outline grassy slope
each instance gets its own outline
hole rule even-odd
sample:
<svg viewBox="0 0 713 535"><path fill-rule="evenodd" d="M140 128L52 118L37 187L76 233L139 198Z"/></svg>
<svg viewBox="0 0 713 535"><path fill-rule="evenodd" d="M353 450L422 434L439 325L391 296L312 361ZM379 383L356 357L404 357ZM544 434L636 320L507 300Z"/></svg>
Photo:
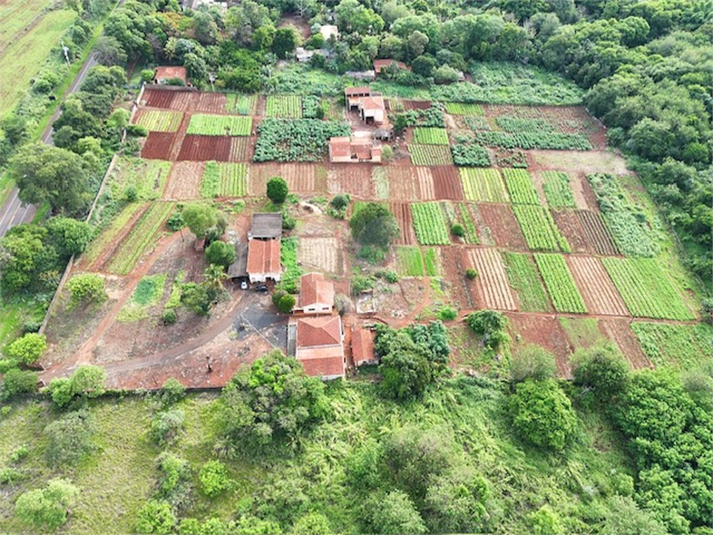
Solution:
<svg viewBox="0 0 713 535"><path fill-rule="evenodd" d="M0 7L0 22L0 51L19 37L33 22L37 18L43 15L43 10L52 5L54 0L34 0L30 2L23 0L6 0Z"/></svg>

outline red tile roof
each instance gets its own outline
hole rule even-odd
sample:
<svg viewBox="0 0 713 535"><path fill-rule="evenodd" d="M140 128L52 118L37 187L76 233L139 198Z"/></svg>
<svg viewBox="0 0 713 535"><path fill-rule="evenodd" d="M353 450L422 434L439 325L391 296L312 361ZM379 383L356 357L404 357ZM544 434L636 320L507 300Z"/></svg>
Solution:
<svg viewBox="0 0 713 535"><path fill-rule="evenodd" d="M385 104L382 96L371 96L369 97L364 97L360 99L360 107L365 110L385 110Z"/></svg>
<svg viewBox="0 0 713 535"><path fill-rule="evenodd" d="M177 78L183 80L185 83L187 80L187 72L185 67L179 66L165 66L163 67L157 67L156 69L155 80L159 81L164 79Z"/></svg>
<svg viewBox="0 0 713 535"><path fill-rule="evenodd" d="M378 75L383 68L390 66L391 64L395 64L399 69L406 70L410 70L408 66L402 62L391 59L382 59L378 60L374 60L374 70Z"/></svg>
<svg viewBox="0 0 713 535"><path fill-rule="evenodd" d="M375 359L374 350L374 334L371 330L363 329L352 329L352 339L351 343L352 347L352 355L355 367L365 362L372 361Z"/></svg>
<svg viewBox="0 0 713 535"><path fill-rule="evenodd" d="M280 240L250 240L248 246L247 272L250 274L267 273L275 273L280 272Z"/></svg>
<svg viewBox="0 0 713 535"><path fill-rule="evenodd" d="M326 281L323 274L319 273L309 273L301 277L300 282L300 305L302 308L317 304L325 304L331 307L334 301L334 287L331 281Z"/></svg>
<svg viewBox="0 0 713 535"><path fill-rule="evenodd" d="M349 87L345 88L345 94L347 97L357 95L361 95L368 94L372 93L370 87L366 86L360 87Z"/></svg>
<svg viewBox="0 0 713 535"><path fill-rule="evenodd" d="M332 137L329 142L329 151L331 157L351 157L351 142L349 137Z"/></svg>
<svg viewBox="0 0 713 535"><path fill-rule="evenodd" d="M305 349L318 348L328 346L339 346L341 352L342 347L341 328L341 320L339 316L317 316L300 318L297 322L297 347L298 357L301 349Z"/></svg>
<svg viewBox="0 0 713 535"><path fill-rule="evenodd" d="M299 359L303 366L307 375L314 377L320 377L341 375L343 376L345 372L345 365L343 355L335 353L333 356L329 356L318 358Z"/></svg>

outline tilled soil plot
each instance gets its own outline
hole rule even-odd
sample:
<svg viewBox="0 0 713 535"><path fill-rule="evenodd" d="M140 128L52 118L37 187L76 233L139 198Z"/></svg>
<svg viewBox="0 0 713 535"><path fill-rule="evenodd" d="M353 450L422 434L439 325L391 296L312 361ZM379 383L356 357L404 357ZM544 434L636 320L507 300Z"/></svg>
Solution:
<svg viewBox="0 0 713 535"><path fill-rule="evenodd" d="M351 164L337 165L331 166L328 170L328 192L333 195L341 193L347 193L356 199L369 200L374 198L374 190L371 178L371 166L367 165Z"/></svg>
<svg viewBox="0 0 713 535"><path fill-rule="evenodd" d="M551 210L551 213L558 228L565 237L571 248L573 253L588 253L593 252L589 247L588 242L576 213L576 212L568 210L561 210L559 211Z"/></svg>
<svg viewBox="0 0 713 535"><path fill-rule="evenodd" d="M441 200L460 200L464 199L464 195L459 173L457 167L453 166L437 166L430 169L433 179L436 199Z"/></svg>
<svg viewBox="0 0 713 535"><path fill-rule="evenodd" d="M601 263L597 258L567 255L566 259L589 311L596 314L622 316L628 316L629 312Z"/></svg>
<svg viewBox="0 0 713 535"><path fill-rule="evenodd" d="M389 197L394 200L407 201L413 201L417 199L417 183L418 179L416 175L416 168L412 167L388 167L389 185Z"/></svg>
<svg viewBox="0 0 713 535"><path fill-rule="evenodd" d="M180 150L178 157L178 161L208 161L212 160L219 161L230 161L231 149L231 140L240 138L233 138L225 136L186 135Z"/></svg>
<svg viewBox="0 0 713 535"><path fill-rule="evenodd" d="M418 191L418 199L422 201L428 201L437 199L433 176L432 177L431 169L423 167L416 168Z"/></svg>
<svg viewBox="0 0 713 535"><path fill-rule="evenodd" d="M513 340L520 334L521 342L511 349L515 352L526 344L534 344L544 348L555 356L558 377L571 378L571 371L569 365L569 357L572 352L573 348L560 322L556 316L552 315L513 313L506 313L510 321L510 328Z"/></svg>
<svg viewBox="0 0 713 535"><path fill-rule="evenodd" d="M402 103L405 110L422 110L427 109L432 107L432 102L428 100L401 100Z"/></svg>
<svg viewBox="0 0 713 535"><path fill-rule="evenodd" d="M401 234L395 243L407 245L416 245L417 241L414 229L413 228L413 222L410 207L410 203L390 203L390 209L396 218L401 231Z"/></svg>
<svg viewBox="0 0 713 535"><path fill-rule="evenodd" d="M602 219L600 214L588 211L576 211L576 215L588 243L596 254L603 255L617 255L619 252L609 231Z"/></svg>
<svg viewBox="0 0 713 535"><path fill-rule="evenodd" d="M631 329L629 325L630 320L623 318L608 318L600 320L599 324L602 331L606 336L617 344L633 369L653 368L654 367L650 361L642 351L636 336Z"/></svg>
<svg viewBox="0 0 713 535"><path fill-rule="evenodd" d="M198 199L200 196L200 185L204 168L204 162L177 162L173 166L169 175L163 198L167 200L187 200Z"/></svg>
<svg viewBox="0 0 713 535"><path fill-rule="evenodd" d="M449 293L452 303L460 310L472 310L477 308L477 303L473 296L474 295L473 282L468 280L465 276L465 271L469 265L465 254L461 254L463 250L457 247L438 247L442 273L442 277L449 282Z"/></svg>
<svg viewBox="0 0 713 535"><path fill-rule="evenodd" d="M200 93L195 107L196 111L205 113L222 114L226 114L226 95L223 93Z"/></svg>
<svg viewBox="0 0 713 535"><path fill-rule="evenodd" d="M141 157L148 159L152 159L169 160L173 144L176 138L177 133L150 132L145 142L141 151Z"/></svg>
<svg viewBox="0 0 713 535"><path fill-rule="evenodd" d="M231 139L230 152L228 161L233 162L247 162L251 161L255 142L256 142L256 138L248 137L232 137Z"/></svg>
<svg viewBox="0 0 713 535"><path fill-rule="evenodd" d="M303 268L304 273L310 269L315 269L322 272L343 275L343 269L342 252L336 237L299 237L298 259Z"/></svg>
<svg viewBox="0 0 713 535"><path fill-rule="evenodd" d="M504 264L498 250L494 248L471 248L463 250L469 267L476 269L478 275L474 281L475 296L478 303L478 308L485 309L508 310L516 310L516 305L511 291Z"/></svg>
<svg viewBox="0 0 713 535"><path fill-rule="evenodd" d="M290 191L301 193L312 193L316 192L316 183L315 179L317 166L309 163L262 163L250 165L248 169L248 190L251 195L262 195L266 192L267 182L274 177L281 177L286 181Z"/></svg>
<svg viewBox="0 0 713 535"><path fill-rule="evenodd" d="M498 204L479 204L478 207L485 223L490 230L496 245L502 247L517 251L528 251L522 232L513 212L512 208L508 205Z"/></svg>

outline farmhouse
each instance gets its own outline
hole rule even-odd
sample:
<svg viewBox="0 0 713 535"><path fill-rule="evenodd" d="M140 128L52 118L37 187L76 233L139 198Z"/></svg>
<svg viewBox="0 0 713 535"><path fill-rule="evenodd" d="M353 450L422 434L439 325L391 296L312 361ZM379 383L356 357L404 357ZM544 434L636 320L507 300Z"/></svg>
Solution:
<svg viewBox="0 0 713 535"><path fill-rule="evenodd" d="M385 125L389 123L386 113L386 109L383 97L378 93L373 93L368 86L362 86L360 87L349 87L345 89L345 100L347 104L348 112L356 109L359 113L361 119L367 124Z"/></svg>
<svg viewBox="0 0 713 535"><path fill-rule="evenodd" d="M265 282L269 280L280 281L281 277L281 268L280 264L281 254L281 242L278 240L260 240L254 239L249 241L248 245L247 264L246 270L251 283L261 282Z"/></svg>
<svg viewBox="0 0 713 535"><path fill-rule="evenodd" d="M302 276L300 280L300 286L299 303L296 310L300 310L306 314L331 314L334 301L334 287L332 282L325 280L324 275L320 273L310 273Z"/></svg>
<svg viewBox="0 0 713 535"><path fill-rule="evenodd" d="M381 162L381 155L382 147L380 142L367 138L357 138L353 140L348 137L332 137L329 142L329 150L330 162L335 163L369 162L376 163Z"/></svg>
<svg viewBox="0 0 713 535"><path fill-rule="evenodd" d="M281 238L282 233L282 213L256 213L252 215L252 222L250 231L248 233L248 238L251 240L255 239L262 240L269 240Z"/></svg>
<svg viewBox="0 0 713 535"><path fill-rule="evenodd" d="M302 364L308 376L321 377L324 381L345 376L346 362L343 345L344 333L340 316L310 316L296 319L294 322L296 326L296 357Z"/></svg>
<svg viewBox="0 0 713 535"><path fill-rule="evenodd" d="M153 81L156 84L164 84L171 80L178 79L182 80L184 84L189 85L186 68L181 66L158 66L156 69Z"/></svg>
<svg viewBox="0 0 713 535"><path fill-rule="evenodd" d="M325 41L328 41L333 36L335 40L339 37L338 27L335 25L322 25L319 30L321 34Z"/></svg>
<svg viewBox="0 0 713 535"><path fill-rule="evenodd" d="M374 342L375 334L372 330L360 328L355 323L352 327L352 331L351 343L353 364L357 367L366 364L377 364L378 360L375 354L374 347Z"/></svg>
<svg viewBox="0 0 713 535"><path fill-rule="evenodd" d="M392 67L392 65L402 70L410 71L410 69L405 63L391 59L380 59L378 60L374 60L373 64L375 73L378 76L384 68Z"/></svg>

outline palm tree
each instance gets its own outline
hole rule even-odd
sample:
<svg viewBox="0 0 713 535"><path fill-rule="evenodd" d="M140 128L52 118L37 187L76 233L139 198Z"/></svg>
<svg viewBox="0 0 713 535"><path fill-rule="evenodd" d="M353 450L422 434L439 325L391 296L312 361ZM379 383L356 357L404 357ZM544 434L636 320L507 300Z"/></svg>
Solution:
<svg viewBox="0 0 713 535"><path fill-rule="evenodd" d="M224 272L224 267L214 264L212 264L206 268L204 272L204 280L206 285L210 288L215 290L219 290L223 287L222 282L230 277Z"/></svg>

